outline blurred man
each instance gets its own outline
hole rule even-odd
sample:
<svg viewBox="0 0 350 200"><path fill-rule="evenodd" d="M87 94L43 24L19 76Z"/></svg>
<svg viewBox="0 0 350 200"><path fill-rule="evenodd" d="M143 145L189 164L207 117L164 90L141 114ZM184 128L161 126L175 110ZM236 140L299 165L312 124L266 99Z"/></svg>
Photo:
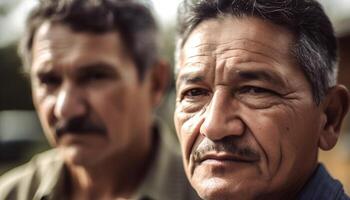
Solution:
<svg viewBox="0 0 350 200"><path fill-rule="evenodd" d="M175 125L181 144L186 174L192 185L203 199L217 200L246 199L349 199L344 193L341 183L331 178L322 164L317 161L318 149L329 150L334 147L338 139L343 118L348 111L349 95L347 88L336 83L337 63L337 46L331 23L319 4L313 0L266 0L262 1L250 0L198 0L193 4L185 2L180 13L180 30L177 53L177 99L175 115Z"/></svg>
<svg viewBox="0 0 350 200"><path fill-rule="evenodd" d="M165 131L160 124L155 122L152 116L154 109L160 102L168 81L168 68L160 61L157 52L157 30L155 21L150 11L144 6L136 2L128 0L43 0L31 14L27 22L27 30L21 50L24 62L31 79L33 101L48 140L56 148L36 157L26 165L4 175L0 181L0 199L94 199L153 199L157 200L172 199L195 199L195 192L192 192L182 169L180 154L176 153L176 147L166 137Z"/></svg>

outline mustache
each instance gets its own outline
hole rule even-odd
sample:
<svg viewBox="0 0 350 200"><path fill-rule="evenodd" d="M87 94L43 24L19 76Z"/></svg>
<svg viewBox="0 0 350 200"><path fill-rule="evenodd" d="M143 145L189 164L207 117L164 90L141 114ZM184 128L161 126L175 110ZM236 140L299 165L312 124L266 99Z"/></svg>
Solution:
<svg viewBox="0 0 350 200"><path fill-rule="evenodd" d="M192 152L192 158L193 162L198 164L198 163L202 162L207 154L213 152L224 152L233 155L246 158L248 160L260 160L260 154L256 150L245 144L242 144L242 139L234 136L229 136L217 141L209 141L209 140L202 145L198 146L198 148Z"/></svg>
<svg viewBox="0 0 350 200"><path fill-rule="evenodd" d="M87 117L82 116L84 117L78 117L67 120L63 120L56 123L54 127L55 131L56 134L58 138L67 133L79 135L88 134L86 133L92 134L90 133L97 134L106 135L107 131L106 127L101 124L96 124L98 123L94 122Z"/></svg>

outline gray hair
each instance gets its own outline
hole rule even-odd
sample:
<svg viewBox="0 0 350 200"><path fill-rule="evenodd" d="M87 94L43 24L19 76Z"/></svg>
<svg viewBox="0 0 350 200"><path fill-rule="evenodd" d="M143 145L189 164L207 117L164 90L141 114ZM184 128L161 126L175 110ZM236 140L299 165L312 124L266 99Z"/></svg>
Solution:
<svg viewBox="0 0 350 200"><path fill-rule="evenodd" d="M336 84L338 62L337 47L337 43L332 25L320 4L315 0L185 0L180 6L178 12L178 34L176 54L176 60L179 60L179 54L189 36L194 29L203 21L225 15L230 15L236 17L247 17L251 16L259 18L284 27L295 35L295 43L291 49L291 53L295 57L311 86L314 100L318 105L329 90L328 89Z"/></svg>

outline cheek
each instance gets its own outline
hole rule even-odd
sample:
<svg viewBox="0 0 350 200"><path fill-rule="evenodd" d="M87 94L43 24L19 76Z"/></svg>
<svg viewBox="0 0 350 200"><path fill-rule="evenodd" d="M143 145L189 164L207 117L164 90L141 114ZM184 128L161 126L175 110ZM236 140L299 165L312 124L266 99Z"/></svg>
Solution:
<svg viewBox="0 0 350 200"><path fill-rule="evenodd" d="M289 118L290 127L289 131L289 135L284 138L283 142L289 144L289 149L286 148L286 151L290 150L289 153L295 155L296 159L301 163L303 163L306 167L314 162L317 156L318 148L319 134L321 130L320 127L320 114L317 114L317 112L311 110L308 112L300 112ZM306 160L305 158L310 158Z"/></svg>
<svg viewBox="0 0 350 200"><path fill-rule="evenodd" d="M183 156L184 161L186 166L190 165L189 160L191 152L194 147L194 143L201 138L199 130L200 130L200 125L203 123L204 119L200 114L201 113L190 113L192 114L185 113L180 109L176 109L175 111L174 118L175 126L179 140L180 140Z"/></svg>
<svg viewBox="0 0 350 200"><path fill-rule="evenodd" d="M43 123L48 126L48 124L49 126L52 122L51 116L53 116L55 101L56 98L54 96L50 96L40 97L36 95L37 96L33 96L34 105L37 112L42 123ZM33 95L35 95L34 93Z"/></svg>
<svg viewBox="0 0 350 200"><path fill-rule="evenodd" d="M280 169L281 165L284 155L284 148L290 149L290 140L289 136L291 135L290 130L290 126L291 126L288 115L283 114L279 112L253 111L255 112L246 112L245 119L247 126L262 152L265 158L263 159L264 161L261 166L267 177L273 177ZM288 158L293 161L292 155Z"/></svg>
<svg viewBox="0 0 350 200"><path fill-rule="evenodd" d="M125 84L107 88L101 89L95 93L90 95L90 103L93 104L93 111L106 127L108 130L110 139L126 145L131 139L138 139L146 136L138 134L144 132L145 128L148 129L152 120L149 99L145 94L144 90L140 89L136 84Z"/></svg>
<svg viewBox="0 0 350 200"><path fill-rule="evenodd" d="M266 162L264 167L268 176L278 180L282 177L289 177L285 174L292 174L299 170L300 174L301 173L300 169L308 169L313 161L314 163L314 158L307 162L303 159L307 157L311 158L316 156L314 149L317 149L315 141L318 141L311 132L315 130L314 124L317 123L314 116L310 118L305 117L305 113L299 112L296 110L284 109L280 109L265 111L258 111L245 116L250 116L246 120L251 131L263 152L266 158Z"/></svg>
<svg viewBox="0 0 350 200"><path fill-rule="evenodd" d="M52 126L53 126L55 122L54 113L55 97L53 96L47 96L39 98L33 94L33 100L35 108L37 112L43 129L50 143L50 144L55 145L56 143L56 139L54 133L52 133Z"/></svg>
<svg viewBox="0 0 350 200"><path fill-rule="evenodd" d="M89 91L88 100L92 110L97 113L99 117L100 117L105 121L114 121L114 123L118 123L122 118L123 113L126 117L128 107L127 103L127 99L130 93L125 89L125 86L119 86L115 82L116 86L112 86L110 82L110 84L105 86L105 87L98 90Z"/></svg>
<svg viewBox="0 0 350 200"><path fill-rule="evenodd" d="M112 111L123 112L126 108L127 110L127 99L129 95L128 91L127 91L122 88L114 88L116 89L111 88L111 89L105 91L99 95L98 100L99 105L102 105L103 107L104 112L106 112L105 114L113 114L113 112L108 112L114 110Z"/></svg>
<svg viewBox="0 0 350 200"><path fill-rule="evenodd" d="M183 127L187 119L186 115L177 109L176 108L174 115L174 122L177 135L181 146L181 150L183 155L183 159L186 161L187 160L186 157L187 157L186 152L186 147L189 141L189 137L191 134L192 133L188 133L186 129L184 128Z"/></svg>

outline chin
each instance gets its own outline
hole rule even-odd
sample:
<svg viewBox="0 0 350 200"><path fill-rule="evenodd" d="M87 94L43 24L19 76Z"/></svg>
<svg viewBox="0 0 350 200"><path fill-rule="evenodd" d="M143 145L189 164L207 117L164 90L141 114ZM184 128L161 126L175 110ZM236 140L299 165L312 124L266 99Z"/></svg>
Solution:
<svg viewBox="0 0 350 200"><path fill-rule="evenodd" d="M203 180L194 185L200 197L205 200L215 200L219 199L221 200L225 200L229 199L230 195L230 185L227 181L220 178L212 178L204 180Z"/></svg>
<svg viewBox="0 0 350 200"><path fill-rule="evenodd" d="M96 164L97 156L92 155L91 152L90 152L84 148L83 148L76 146L71 146L69 147L65 147L60 149L61 153L66 164L73 166L79 166L84 167L93 166Z"/></svg>
<svg viewBox="0 0 350 200"><path fill-rule="evenodd" d="M256 193L256 191L251 191L255 189L254 188L250 187L248 187L248 185L234 181L232 179L218 178L216 177L208 179L202 180L192 184L195 189L200 197L205 200L223 200L242 199L246 200L255 199L254 197Z"/></svg>

